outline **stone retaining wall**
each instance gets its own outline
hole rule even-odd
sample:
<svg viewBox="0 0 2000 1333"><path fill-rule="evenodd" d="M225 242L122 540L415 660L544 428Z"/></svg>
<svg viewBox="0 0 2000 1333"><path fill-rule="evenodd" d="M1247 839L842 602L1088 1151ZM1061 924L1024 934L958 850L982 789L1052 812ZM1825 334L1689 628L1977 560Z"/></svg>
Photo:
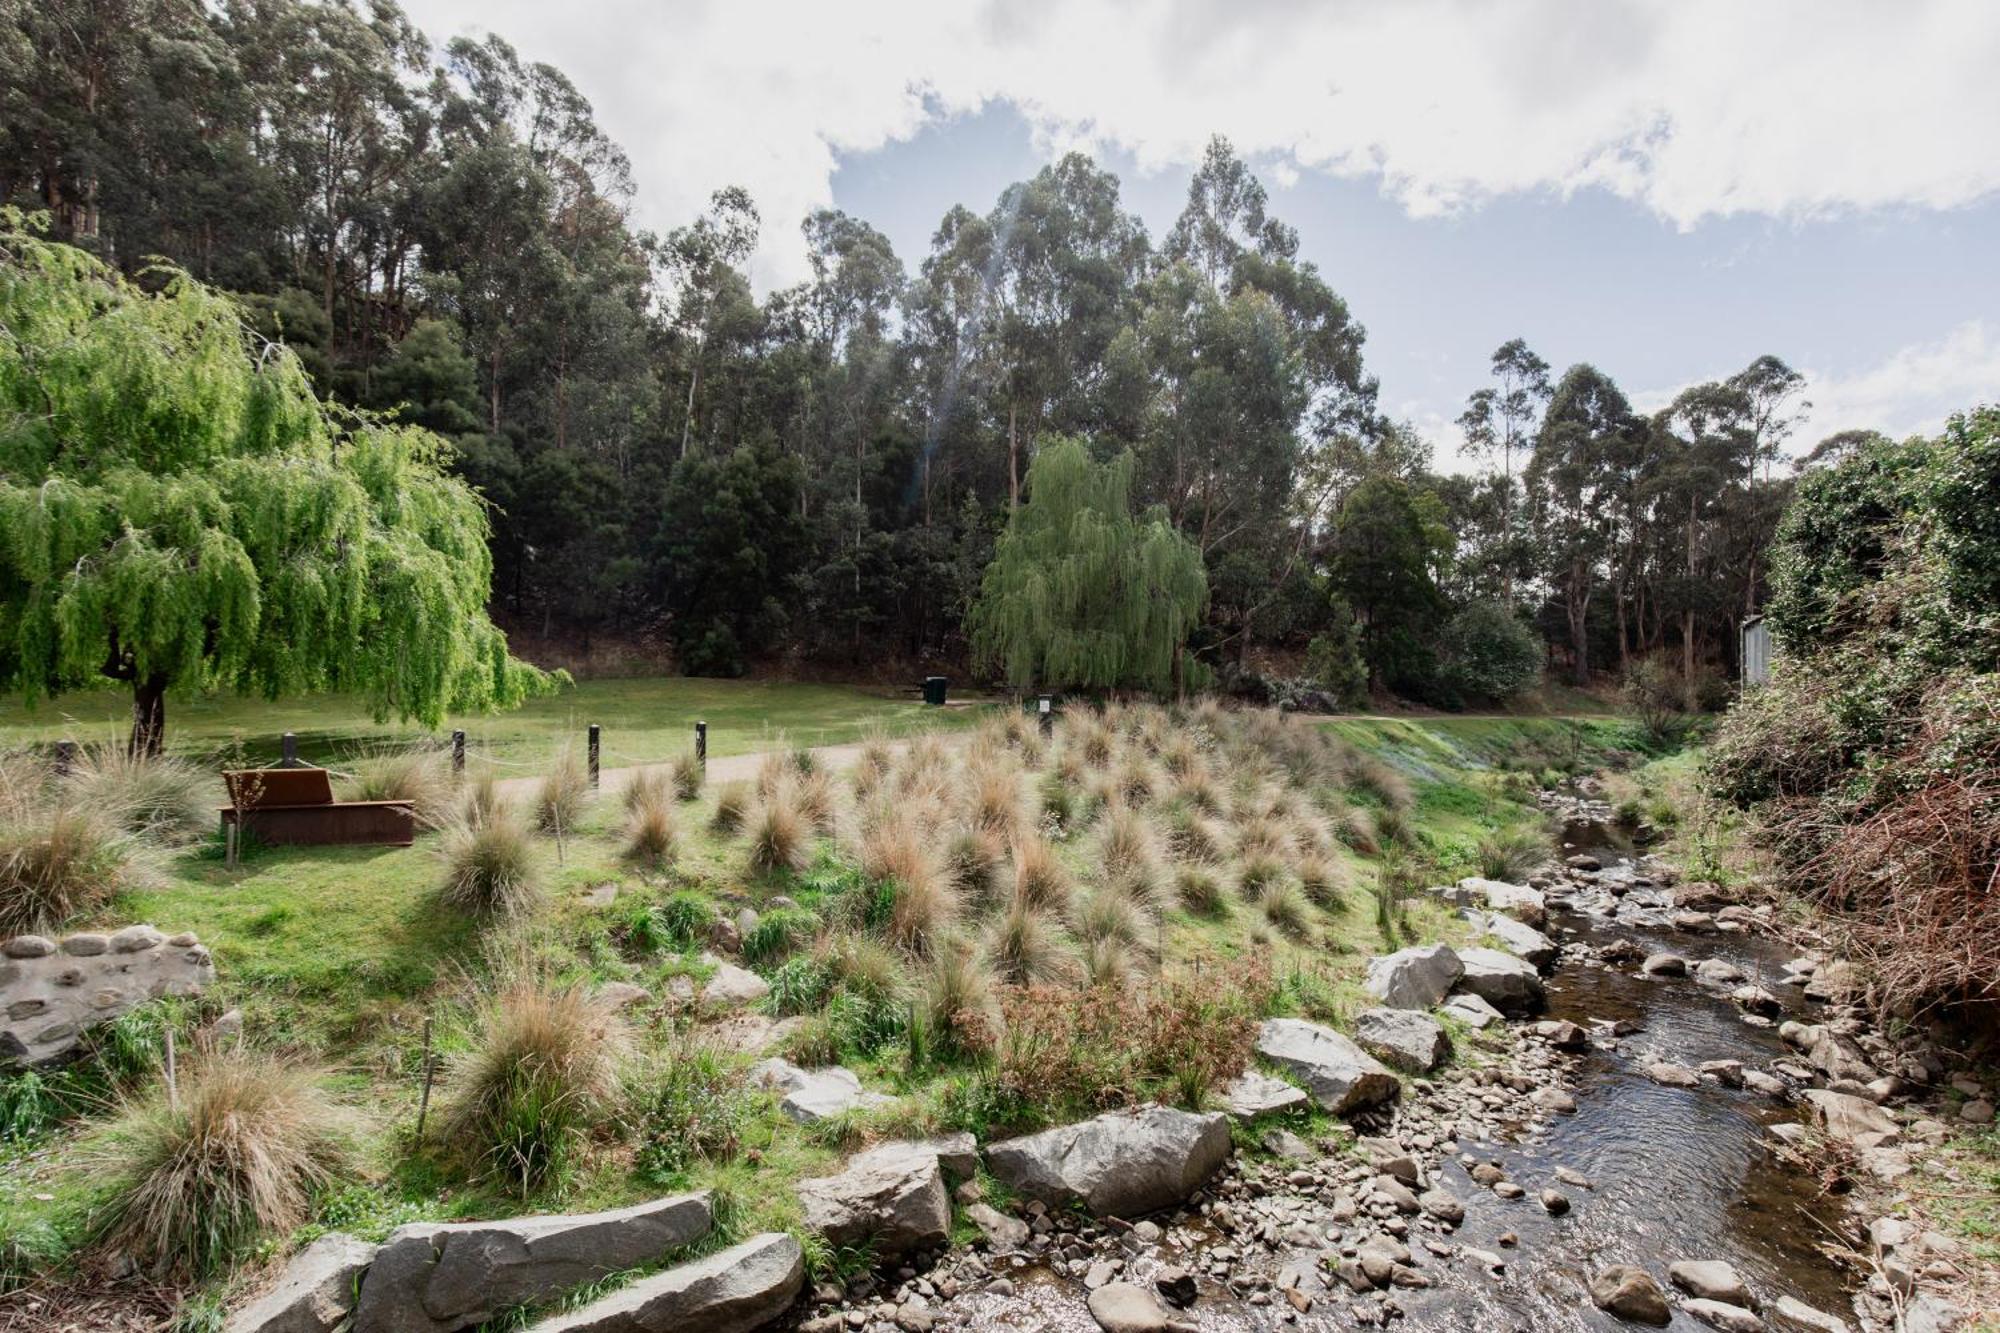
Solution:
<svg viewBox="0 0 2000 1333"><path fill-rule="evenodd" d="M74 1047L84 1032L158 996L199 994L215 977L211 956L192 932L166 936L149 925L133 925L111 934L78 933L57 941L34 935L16 936L0 946L0 1060L36 1065L57 1058Z"/></svg>

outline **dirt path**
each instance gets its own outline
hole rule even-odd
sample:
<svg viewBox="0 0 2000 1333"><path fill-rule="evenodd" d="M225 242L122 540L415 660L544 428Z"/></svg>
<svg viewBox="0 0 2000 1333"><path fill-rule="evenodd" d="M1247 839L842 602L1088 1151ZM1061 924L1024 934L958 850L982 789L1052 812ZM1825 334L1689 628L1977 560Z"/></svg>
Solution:
<svg viewBox="0 0 2000 1333"><path fill-rule="evenodd" d="M708 759L706 780L710 783L752 778L769 750ZM600 769L599 792L607 794L619 793L643 772L669 773L670 762ZM857 762L865 747L861 741L812 748L810 752L819 764L832 771L843 771ZM496 785L502 795L531 799L535 795L541 775L501 779ZM964 733L937 733L939 739L948 746L961 743ZM884 742L892 753L900 754L911 742L907 739Z"/></svg>

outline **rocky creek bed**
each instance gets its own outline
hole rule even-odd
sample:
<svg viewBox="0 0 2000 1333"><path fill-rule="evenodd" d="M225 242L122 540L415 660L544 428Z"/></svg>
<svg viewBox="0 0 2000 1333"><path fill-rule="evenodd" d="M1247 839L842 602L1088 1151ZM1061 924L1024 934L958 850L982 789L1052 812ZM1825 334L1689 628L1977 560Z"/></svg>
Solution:
<svg viewBox="0 0 2000 1333"><path fill-rule="evenodd" d="M1513 1046L1474 1070L1447 1064L1432 1078L1413 1078L1401 1100L1350 1114L1355 1134L1308 1143L1283 1128L1262 1129L1272 1160L1234 1158L1178 1208L1134 1223L1029 1202L1016 1219L980 1207L986 1243L809 1293L787 1323L803 1333L882 1333L946 1327L1076 1330L1349 1328L1394 1326L1423 1330L1585 1330L1641 1324L1679 1329L1950 1329L1953 1243L1866 1215L1824 1191L1801 1155L1828 1137L1868 1187L1886 1187L1912 1168L1908 1145L1942 1136L1917 1103L1893 1119L1879 1109L1943 1078L1936 1056L1918 1047L1893 1048L1846 1007L1841 972L1781 939L1769 906L1735 904L1614 840L1603 807L1581 796L1549 793L1544 802L1565 820L1566 863L1532 878L1541 901L1524 912L1499 887L1449 890L1470 914L1501 909L1541 924L1554 947L1543 1015L1516 1022ZM1508 931L1510 952L1533 953L1533 941Z"/></svg>

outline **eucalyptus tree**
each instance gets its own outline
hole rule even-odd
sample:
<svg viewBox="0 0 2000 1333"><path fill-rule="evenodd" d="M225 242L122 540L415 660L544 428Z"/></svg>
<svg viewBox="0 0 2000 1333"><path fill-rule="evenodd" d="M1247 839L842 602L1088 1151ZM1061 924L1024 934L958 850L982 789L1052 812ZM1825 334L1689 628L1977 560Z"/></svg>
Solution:
<svg viewBox="0 0 2000 1333"><path fill-rule="evenodd" d="M1526 476L1542 570L1560 601L1570 640L1573 679L1580 685L1590 683L1588 616L1615 521L1614 504L1625 461L1640 428L1624 395L1608 375L1585 363L1571 367L1556 385L1535 440Z"/></svg>
<svg viewBox="0 0 2000 1333"><path fill-rule="evenodd" d="M1498 383L1475 390L1458 422L1473 453L1485 456L1498 454L1501 464L1497 490L1499 505L1499 533L1493 555L1499 570L1502 602L1511 610L1521 551L1515 525L1515 455L1527 447L1534 436L1538 414L1551 396L1548 364L1528 348L1524 340L1515 337L1502 345L1491 356L1491 373Z"/></svg>
<svg viewBox="0 0 2000 1333"><path fill-rule="evenodd" d="M0 686L32 699L116 680L133 690L133 751L157 752L164 737L166 691L229 688L275 696L336 689L361 694L377 713L438 723L446 713L513 704L551 684L548 676L513 659L486 613L491 569L485 512L476 494L444 470L445 445L431 433L338 411L319 401L295 355L254 338L233 301L174 271L155 273L156 293L133 287L92 257L25 232L11 215L0 238L0 328L0 502Z"/></svg>

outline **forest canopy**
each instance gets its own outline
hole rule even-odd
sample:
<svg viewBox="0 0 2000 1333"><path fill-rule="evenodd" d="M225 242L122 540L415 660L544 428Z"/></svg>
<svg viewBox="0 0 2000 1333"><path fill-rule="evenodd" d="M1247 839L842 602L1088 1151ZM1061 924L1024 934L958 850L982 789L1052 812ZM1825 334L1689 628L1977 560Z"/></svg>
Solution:
<svg viewBox="0 0 2000 1333"><path fill-rule="evenodd" d="M904 256L867 220L827 209L803 220L810 279L760 294L746 266L768 222L739 188L665 235L635 227L630 166L569 77L494 36L433 44L390 0L206 5L150 0L114 7L57 0L16 8L0 57L0 199L48 216L54 235L142 282L156 256L240 303L259 334L287 347L319 395L447 438L446 466L491 501L492 613L505 625L571 641L605 633L669 643L683 670L732 674L774 659L896 670L969 658L966 616L1039 451L1058 438L1081 437L1099 459L1129 452L1134 510L1158 508L1198 554L1210 595L1189 647L1230 688L1266 694L1300 671L1340 694L1356 679L1446 704L1514 687L1521 637L1489 613L1496 607L1543 643L1543 661L1579 680L1666 652L1687 682L1733 670L1739 619L1763 606L1760 564L1792 480L1773 463L1797 423L1803 379L1774 356L1643 415L1602 368L1553 368L1519 337L1497 337L1490 383L1470 386L1460 429L1484 466L1472 476L1433 470L1430 444L1381 410L1359 320L1227 141L1212 142L1173 225L1157 237L1127 208L1117 176L1077 153L939 219L926 253Z"/></svg>

